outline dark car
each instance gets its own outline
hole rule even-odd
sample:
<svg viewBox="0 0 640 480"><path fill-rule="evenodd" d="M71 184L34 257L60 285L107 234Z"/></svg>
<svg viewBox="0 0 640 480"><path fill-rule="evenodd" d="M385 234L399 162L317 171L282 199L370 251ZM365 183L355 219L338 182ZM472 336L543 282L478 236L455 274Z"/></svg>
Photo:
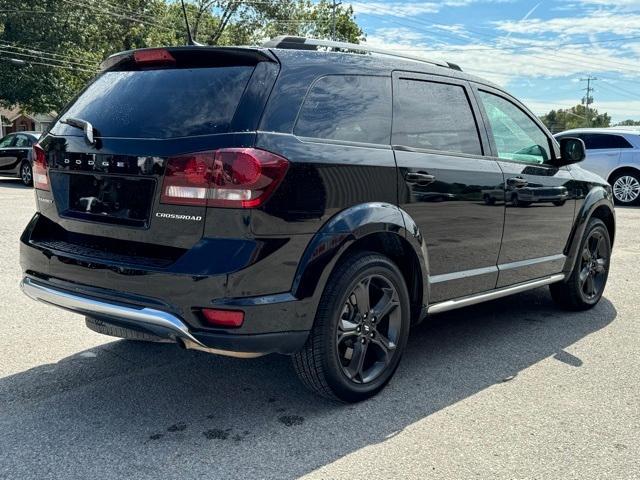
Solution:
<svg viewBox="0 0 640 480"><path fill-rule="evenodd" d="M100 74L72 103L35 149L36 213L21 237L22 288L29 297L85 315L89 329L124 338L175 342L183 348L239 357L254 357L275 352L292 356L295 369L306 386L327 397L351 402L367 398L383 388L397 369L411 327L430 315L547 285L558 304L569 309L590 309L600 300L607 278L615 225L610 187L602 179L573 165L584 157L583 141L566 137L559 145L534 115L499 87L462 72L454 65L381 55L367 47L282 37L261 48L185 47L128 51L108 58ZM482 191L514 181L568 190L565 204L551 209L535 203L525 210L485 205ZM317 46L341 52L315 51Z"/></svg>
<svg viewBox="0 0 640 480"><path fill-rule="evenodd" d="M11 133L0 139L0 176L19 177L26 186L31 186L33 182L32 163L33 145L36 144L41 134L38 132L22 131L24 132Z"/></svg>

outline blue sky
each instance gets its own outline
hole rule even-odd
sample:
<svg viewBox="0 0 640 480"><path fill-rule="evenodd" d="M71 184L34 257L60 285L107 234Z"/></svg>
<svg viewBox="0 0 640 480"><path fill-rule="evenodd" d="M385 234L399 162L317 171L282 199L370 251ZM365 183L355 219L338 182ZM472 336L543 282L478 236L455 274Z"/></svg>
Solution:
<svg viewBox="0 0 640 480"><path fill-rule="evenodd" d="M357 21L365 30L368 43L415 55L448 60L461 65L464 70L498 83L522 100L537 114L542 114L553 108L571 107L579 102L585 92L586 83L579 80L589 75L596 76L593 108L608 112L616 122L629 118L640 120L640 0L508 0L376 1L360 0L351 2L356 12Z"/></svg>

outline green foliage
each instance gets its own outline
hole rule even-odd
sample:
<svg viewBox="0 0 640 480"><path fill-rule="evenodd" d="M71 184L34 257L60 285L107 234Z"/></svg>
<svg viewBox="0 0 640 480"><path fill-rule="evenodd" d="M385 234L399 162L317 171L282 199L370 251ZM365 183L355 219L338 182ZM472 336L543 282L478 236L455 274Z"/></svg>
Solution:
<svg viewBox="0 0 640 480"><path fill-rule="evenodd" d="M633 120L629 119L618 123L614 126L640 126L640 120Z"/></svg>
<svg viewBox="0 0 640 480"><path fill-rule="evenodd" d="M552 133L556 133L574 128L589 127L609 127L611 122L611 117L606 113L599 114L597 110L592 108L587 109L584 105L579 104L569 109L564 109L552 110L548 113L540 117L543 122L549 129Z"/></svg>
<svg viewBox="0 0 640 480"><path fill-rule="evenodd" d="M119 51L145 47L179 45L185 44L186 34L183 16L179 1L151 0L2 0L0 12L0 103L7 105L19 104L31 112L45 112L61 109L98 71L100 62L109 55ZM193 0L187 3L188 16L195 38L201 43L213 45L237 45L258 44L273 36L286 34L330 38L332 30L332 9L330 0L323 0L314 4L307 0L262 0L258 2L234 0ZM364 34L355 21L352 7L341 5L336 8L336 39L358 43L364 39Z"/></svg>

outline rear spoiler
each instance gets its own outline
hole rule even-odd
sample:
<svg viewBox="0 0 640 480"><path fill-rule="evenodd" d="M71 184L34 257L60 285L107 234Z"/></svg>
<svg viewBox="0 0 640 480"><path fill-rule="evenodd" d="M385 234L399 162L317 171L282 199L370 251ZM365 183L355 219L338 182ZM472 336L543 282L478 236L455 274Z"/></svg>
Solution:
<svg viewBox="0 0 640 480"><path fill-rule="evenodd" d="M198 46L185 46L181 47L152 48L131 50L117 53L110 56L100 64L100 71L137 69L143 66L148 67L168 66L180 68L190 68L218 66L230 66L255 65L260 62L277 62L276 58L268 49L256 47L220 47ZM155 57L155 61L148 60ZM140 58L147 59L140 62Z"/></svg>

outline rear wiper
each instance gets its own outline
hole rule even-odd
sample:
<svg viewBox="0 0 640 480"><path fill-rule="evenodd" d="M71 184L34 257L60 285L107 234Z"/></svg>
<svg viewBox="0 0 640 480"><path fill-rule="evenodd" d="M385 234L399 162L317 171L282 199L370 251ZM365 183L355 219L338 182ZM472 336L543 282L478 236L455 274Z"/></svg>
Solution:
<svg viewBox="0 0 640 480"><path fill-rule="evenodd" d="M60 122L71 126L76 128L83 129L87 143L91 145L95 145L94 129L91 123L85 120L71 117L67 117L66 119L60 121Z"/></svg>

